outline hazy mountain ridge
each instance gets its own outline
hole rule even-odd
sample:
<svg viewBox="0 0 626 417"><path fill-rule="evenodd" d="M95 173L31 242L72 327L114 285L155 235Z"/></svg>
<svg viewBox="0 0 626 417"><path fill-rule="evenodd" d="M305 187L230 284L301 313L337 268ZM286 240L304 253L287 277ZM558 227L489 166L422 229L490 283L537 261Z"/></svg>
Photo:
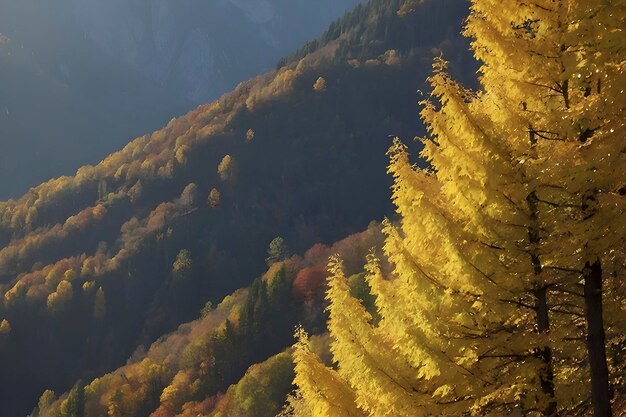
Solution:
<svg viewBox="0 0 626 417"><path fill-rule="evenodd" d="M50 52L36 51L14 39L0 46L0 141L3 151L0 155L0 175L13 181L5 181L0 191L1 196L22 193L28 186L62 173L69 173L86 161L97 161L104 155L127 142L129 137L135 136L148 128L155 128L168 120L172 113L185 111L191 106L185 98L161 86L102 54L98 47L85 41L74 42L57 50L61 55L80 54L82 60L69 61L59 56L49 57ZM50 50L55 50L55 39L50 39Z"/></svg>
<svg viewBox="0 0 626 417"><path fill-rule="evenodd" d="M179 2L168 0L95 1L61 0L50 3L37 0L1 0L0 5L0 27L9 43L0 45L0 142L4 151L0 154L0 176L14 178L0 187L0 198L22 194L28 187L56 176L69 174L85 163L94 163L140 134L160 127L174 115L184 113L198 103L213 100L243 80L272 69L279 57L296 48L303 41L317 35L333 19L355 4L357 0L326 1L268 2L261 8L258 2L203 1Z"/></svg>
<svg viewBox="0 0 626 417"><path fill-rule="evenodd" d="M64 20L75 27L77 32L107 53L140 73L196 102L211 100L232 88L240 81L272 68L278 58L298 46L305 40L315 36L332 20L362 0L319 1L303 0L299 2L226 0L208 2L199 0L182 3L169 0L133 0L129 1L115 0L104 2L93 0L63 0L55 4L57 17L48 18L52 24Z"/></svg>

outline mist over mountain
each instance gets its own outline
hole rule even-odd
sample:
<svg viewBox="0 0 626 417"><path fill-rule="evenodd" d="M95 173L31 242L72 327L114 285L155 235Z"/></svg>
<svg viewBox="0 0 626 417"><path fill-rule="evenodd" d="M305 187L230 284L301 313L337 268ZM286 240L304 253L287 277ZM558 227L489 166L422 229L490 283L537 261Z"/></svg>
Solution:
<svg viewBox="0 0 626 417"><path fill-rule="evenodd" d="M188 111L198 103L210 101L250 77L273 68L279 58L321 32L330 22L359 0L322 1L306 0L293 2L228 0L179 2L168 0L94 1L62 0L51 2L36 0L0 0L0 31L9 41L0 45L0 178L12 178L0 184L0 198L16 197L32 186L55 176L72 174L85 163L95 163L133 138L163 125L174 116Z"/></svg>
<svg viewBox="0 0 626 417"><path fill-rule="evenodd" d="M97 0L67 0L69 7L77 18L86 36L112 55L121 57L128 65L155 80L174 89L195 102L205 102L229 90L245 79L271 69L279 58L320 33L324 26L362 0L305 0L295 1L273 0L222 0L214 1L194 0L183 3L170 0L147 1L143 0L116 0L105 2Z"/></svg>

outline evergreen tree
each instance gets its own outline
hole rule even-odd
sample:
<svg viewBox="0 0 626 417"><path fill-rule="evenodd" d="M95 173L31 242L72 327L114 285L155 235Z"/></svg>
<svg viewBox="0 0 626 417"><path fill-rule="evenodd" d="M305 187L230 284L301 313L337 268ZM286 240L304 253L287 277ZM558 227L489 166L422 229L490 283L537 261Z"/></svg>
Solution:
<svg viewBox="0 0 626 417"><path fill-rule="evenodd" d="M281 237L277 237L271 241L268 247L268 256L266 259L268 266L270 266L275 263L283 260L288 257L288 249L283 238Z"/></svg>
<svg viewBox="0 0 626 417"><path fill-rule="evenodd" d="M178 282L184 281L189 279L192 273L193 265L193 261L190 252L186 249L181 249L177 255L172 267L173 276L175 281Z"/></svg>
<svg viewBox="0 0 626 417"><path fill-rule="evenodd" d="M84 387L80 379L73 387L70 391L67 398L63 402L60 407L61 417L85 417L85 396Z"/></svg>
<svg viewBox="0 0 626 417"><path fill-rule="evenodd" d="M108 410L107 410L109 417L125 417L126 415L124 408L124 391L121 389L116 389L109 401L108 406Z"/></svg>

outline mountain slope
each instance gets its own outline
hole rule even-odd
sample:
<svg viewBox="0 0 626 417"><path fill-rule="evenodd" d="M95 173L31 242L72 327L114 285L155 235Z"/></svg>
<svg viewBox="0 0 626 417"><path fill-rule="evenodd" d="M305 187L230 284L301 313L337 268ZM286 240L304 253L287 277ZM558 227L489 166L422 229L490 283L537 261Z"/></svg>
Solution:
<svg viewBox="0 0 626 417"><path fill-rule="evenodd" d="M20 199L0 204L2 223L0 230L0 291L3 295L0 316L12 329L0 336L1 385L12 384L15 393L0 393L0 413L21 416L45 387L64 392L79 378L89 378L117 368L138 345L147 345L185 320L190 320L208 299L215 302L248 282L263 269L265 248L274 237L282 236L293 251L303 251L317 241L331 242L365 227L370 221L391 213L385 153L390 143L389 134L410 137L417 135L415 104L431 66L433 54L450 56L459 72L473 75L474 63L466 54L467 44L458 34L468 4L457 0L424 2L411 14L400 16L395 12L405 3L375 0L336 23L332 32L276 71L240 84L233 92L182 117L171 121L164 129L137 139L96 166L82 167L74 177L63 177L35 187Z"/></svg>
<svg viewBox="0 0 626 417"><path fill-rule="evenodd" d="M13 179L0 183L0 198L19 195L32 186L50 178L71 173L82 164L95 162L127 143L129 139L162 126L174 115L186 112L198 103L213 100L248 78L272 69L279 57L293 50L305 40L317 35L332 20L354 5L359 0L304 0L296 2L273 1L177 1L113 0L104 2L95 0L61 0L50 3L33 0L0 0L0 30L11 42L0 46L0 146L0 177Z"/></svg>
<svg viewBox="0 0 626 417"><path fill-rule="evenodd" d="M5 179L0 185L0 197L19 195L30 186L57 175L69 173L86 161L98 161L105 155L147 129L154 129L166 122L172 115L191 109L189 101L175 92L147 79L121 63L109 58L95 45L83 40L69 42L63 38L63 46L56 44L55 38L49 38L49 51L57 51L60 56L49 56L51 52L38 51L13 39L0 46L0 144L2 148L0 155L0 177Z"/></svg>
<svg viewBox="0 0 626 417"><path fill-rule="evenodd" d="M185 97L196 102L210 100L231 89L240 81L271 69L282 55L293 50L312 37L317 35L333 20L362 0L301 0L297 2L286 2L278 0L240 0L208 1L196 0L182 3L170 0L162 0L149 2L138 0L114 0L104 3L96 0L78 1L66 1L66 8L78 18L80 28L97 44L112 55L120 57L133 68L155 80L183 93Z"/></svg>
<svg viewBox="0 0 626 417"><path fill-rule="evenodd" d="M367 230L344 239L329 247L317 244L301 256L294 256L274 264L248 288L240 289L229 295L214 309L210 306L203 309L202 316L198 319L180 326L176 331L162 337L147 349L139 348L124 366L92 380L79 383L79 390L84 388L86 416L105 416L112 409L127 417L152 416L253 416L273 416L280 411L288 393L292 389L293 363L290 354L282 351L291 343L294 324L300 322L313 332L320 332L315 323L324 320L323 310L324 306L323 294L328 273L324 271L330 254L339 254L347 260L350 274L360 272L372 247L380 247L384 238L379 225L373 224ZM53 415L61 409L68 393L53 396L48 392L44 407L36 408L31 417ZM317 341L321 350L327 349L327 340L322 336ZM355 291L363 281L356 276L351 281Z"/></svg>

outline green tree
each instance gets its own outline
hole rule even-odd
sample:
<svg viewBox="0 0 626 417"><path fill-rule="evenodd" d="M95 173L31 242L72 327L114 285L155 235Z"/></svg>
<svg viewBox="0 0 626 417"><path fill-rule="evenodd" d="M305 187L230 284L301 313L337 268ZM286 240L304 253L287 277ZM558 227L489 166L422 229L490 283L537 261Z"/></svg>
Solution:
<svg viewBox="0 0 626 417"><path fill-rule="evenodd" d="M45 390L41 396L38 401L38 405L34 408L29 417L35 417L46 416L49 408L56 400L56 396L54 392L50 390Z"/></svg>
<svg viewBox="0 0 626 417"><path fill-rule="evenodd" d="M187 280L190 276L193 268L193 263L190 252L186 248L179 251L173 265L172 272L176 281L183 281Z"/></svg>
<svg viewBox="0 0 626 417"><path fill-rule="evenodd" d="M126 417L127 415L124 409L124 390L117 388L111 397L108 404L108 413L109 417Z"/></svg>
<svg viewBox="0 0 626 417"><path fill-rule="evenodd" d="M214 309L213 303L211 301L207 301L201 310L200 313L201 318L203 318L205 317L213 311Z"/></svg>
<svg viewBox="0 0 626 417"><path fill-rule="evenodd" d="M85 396L84 387L80 379L73 387L70 391L67 398L62 402L60 409L61 417L85 417Z"/></svg>
<svg viewBox="0 0 626 417"><path fill-rule="evenodd" d="M268 248L268 256L266 259L267 264L270 266L275 263L284 260L288 257L288 249L283 238L281 237L277 237L271 241Z"/></svg>

